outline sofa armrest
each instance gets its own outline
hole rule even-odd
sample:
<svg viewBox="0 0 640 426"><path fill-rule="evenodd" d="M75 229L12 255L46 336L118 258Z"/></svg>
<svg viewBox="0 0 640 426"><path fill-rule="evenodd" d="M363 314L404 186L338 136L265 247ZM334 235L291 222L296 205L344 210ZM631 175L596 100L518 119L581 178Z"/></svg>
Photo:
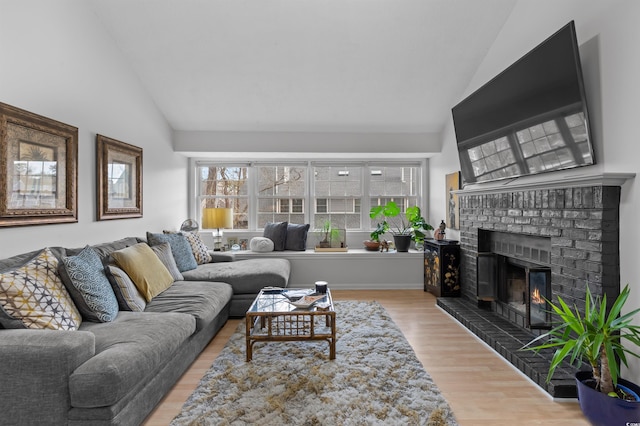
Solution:
<svg viewBox="0 0 640 426"><path fill-rule="evenodd" d="M83 331L66 331L13 329L0 331L0 376L3 384L0 388L0 410L3 424L14 425L50 424L66 424L70 407L69 376L76 368L95 354L95 337L92 333Z"/></svg>
<svg viewBox="0 0 640 426"><path fill-rule="evenodd" d="M235 253L231 252L226 252L216 251L210 250L209 253L210 254L212 258L211 263L224 262L230 262L235 261Z"/></svg>

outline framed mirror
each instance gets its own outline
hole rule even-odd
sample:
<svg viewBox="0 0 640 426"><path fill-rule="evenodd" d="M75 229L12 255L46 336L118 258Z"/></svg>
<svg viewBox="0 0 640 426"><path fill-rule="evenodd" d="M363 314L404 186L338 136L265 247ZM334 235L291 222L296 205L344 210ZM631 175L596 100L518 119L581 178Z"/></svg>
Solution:
<svg viewBox="0 0 640 426"><path fill-rule="evenodd" d="M97 145L96 149L97 155L97 220L104 220L142 217L142 148L138 147L98 134L96 138Z"/></svg>

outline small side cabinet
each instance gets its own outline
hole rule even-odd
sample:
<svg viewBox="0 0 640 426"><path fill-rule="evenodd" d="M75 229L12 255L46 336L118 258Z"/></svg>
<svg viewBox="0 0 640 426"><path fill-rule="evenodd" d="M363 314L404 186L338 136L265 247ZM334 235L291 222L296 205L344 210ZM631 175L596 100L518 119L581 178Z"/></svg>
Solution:
<svg viewBox="0 0 640 426"><path fill-rule="evenodd" d="M427 239L424 243L424 291L429 291L437 297L460 297L459 267L460 265L460 248L458 241L450 240L444 240L440 241L433 239Z"/></svg>

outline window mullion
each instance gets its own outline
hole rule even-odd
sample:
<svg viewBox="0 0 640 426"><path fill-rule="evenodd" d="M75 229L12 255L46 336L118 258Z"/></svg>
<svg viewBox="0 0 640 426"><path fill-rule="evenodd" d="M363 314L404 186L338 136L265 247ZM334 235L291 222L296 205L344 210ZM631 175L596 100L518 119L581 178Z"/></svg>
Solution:
<svg viewBox="0 0 640 426"><path fill-rule="evenodd" d="M252 163L249 167L248 172L248 190L249 200L248 211L249 225L248 227L250 231L256 231L258 222L258 204L259 200L258 191L258 183L257 185L258 174L256 171L258 166Z"/></svg>
<svg viewBox="0 0 640 426"><path fill-rule="evenodd" d="M364 231L368 231L370 227L370 220L369 216L371 196L370 191L370 184L371 168L369 164L365 164L367 165L363 165L362 182L362 188L361 211L360 213L361 217L361 229Z"/></svg>

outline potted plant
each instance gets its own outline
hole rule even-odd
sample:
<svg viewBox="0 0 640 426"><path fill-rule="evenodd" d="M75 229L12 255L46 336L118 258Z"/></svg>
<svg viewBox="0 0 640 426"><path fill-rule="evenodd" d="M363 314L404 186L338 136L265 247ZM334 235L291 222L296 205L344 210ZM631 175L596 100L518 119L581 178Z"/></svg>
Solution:
<svg viewBox="0 0 640 426"><path fill-rule="evenodd" d="M636 309L624 315L619 315L630 293L628 284L619 295L608 313L606 295L594 299L587 285L584 315L574 305L573 310L558 296L558 305L548 302L552 309L561 319L554 328L525 345L523 349L538 351L548 348L556 349L550 364L547 380L549 382L555 370L564 360L569 359L570 364L580 367L583 362L588 362L592 370L575 373L581 410L594 425L622 425L640 421L640 403L636 394L640 389L637 385L620 378L618 360L627 366L627 354L640 358L637 353L623 345L623 340L635 346L640 346L640 326L632 324L632 319L640 310Z"/></svg>
<svg viewBox="0 0 640 426"><path fill-rule="evenodd" d="M370 209L370 218L375 219L383 218L383 221L377 224L377 228L373 231L371 235L381 235L389 231L393 235L396 248L399 252L407 252L411 241L415 242L417 246L421 246L424 241L425 235L424 231L434 230L421 215L421 209L417 206L408 207L404 215L401 215L401 209L395 202L389 201L386 205L380 206L375 206Z"/></svg>
<svg viewBox="0 0 640 426"><path fill-rule="evenodd" d="M385 232L380 232L376 229L377 230L372 231L370 235L370 239L368 240L363 241L366 250L372 251L376 251L379 250L380 246L380 236Z"/></svg>
<svg viewBox="0 0 640 426"><path fill-rule="evenodd" d="M334 248L334 243L339 240L340 243L340 248L346 249L345 242L344 240L341 240L341 230L337 228L334 228L330 220L324 220L322 227L318 232L320 236L320 241L317 243L316 248L325 249Z"/></svg>

